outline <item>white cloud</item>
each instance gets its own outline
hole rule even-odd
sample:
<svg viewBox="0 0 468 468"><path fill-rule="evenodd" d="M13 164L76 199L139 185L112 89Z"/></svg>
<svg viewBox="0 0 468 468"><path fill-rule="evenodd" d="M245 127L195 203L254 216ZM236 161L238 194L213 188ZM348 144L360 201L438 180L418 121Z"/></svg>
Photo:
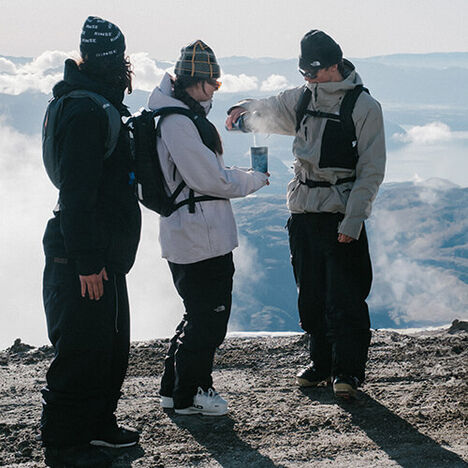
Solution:
<svg viewBox="0 0 468 468"><path fill-rule="evenodd" d="M250 91L258 89L258 78L254 76L249 76L244 74L236 75L227 74L223 74L221 78L222 83L222 87L220 88L220 92L227 93L233 93Z"/></svg>
<svg viewBox="0 0 468 468"><path fill-rule="evenodd" d="M424 126L417 126L409 128L405 134L395 134L391 137L409 143L389 153L387 160L386 182L393 181L423 180L435 177L446 179L463 186L468 186L468 161L467 157L468 131L452 131L449 126L440 122L433 122Z"/></svg>
<svg viewBox="0 0 468 468"><path fill-rule="evenodd" d="M246 310L260 310L263 306L256 298L256 290L259 284L265 278L262 269L257 268L260 263L257 249L249 243L246 237L239 235L239 246L234 252L235 274L234 279L233 294L238 314ZM229 330L241 330L245 328L240 317L238 322L232 315L229 325Z"/></svg>
<svg viewBox="0 0 468 468"><path fill-rule="evenodd" d="M0 209L2 220L0 259L0 279L2 299L2 325L0 329L0 350L11 345L16 336L35 345L48 343L41 294L42 273L44 261L41 241L47 221L51 217L57 198L57 191L49 181L42 164L40 135L26 136L5 125L0 117L0 146L2 150L0 162ZM145 212L141 245L136 264L128 278L132 320L132 339L139 340L170 336L183 313L183 305L175 289L166 263L159 254L157 214Z"/></svg>
<svg viewBox="0 0 468 468"><path fill-rule="evenodd" d="M66 59L71 57L75 59L79 57L79 53L76 51L63 52L65 51L52 50L54 51L46 51L37 57L31 62L24 65L19 69L21 73L44 74L51 71L62 72L64 63Z"/></svg>
<svg viewBox="0 0 468 468"><path fill-rule="evenodd" d="M0 162L0 210L2 218L2 227L0 257L0 278L2 301L2 325L0 329L0 349L9 346L16 337L26 338L37 345L46 343L45 321L41 297L41 281L43 262L41 239L47 218L52 214L52 209L56 201L56 194L52 185L48 181L41 164L41 141L39 136L30 137L20 134L2 123L0 127L0 146L2 150Z"/></svg>
<svg viewBox="0 0 468 468"><path fill-rule="evenodd" d="M14 74L17 72L16 65L12 62L4 57L0 57L0 73L3 74Z"/></svg>
<svg viewBox="0 0 468 468"><path fill-rule="evenodd" d="M47 94L51 92L52 87L63 77L63 63L69 57L77 59L80 54L76 51L67 52L54 50L45 52L30 62L23 65L16 65L8 59L0 58L0 93L17 95L27 91L36 91ZM166 71L172 72L172 66L167 69L160 69L154 60L150 58L148 53L144 52L130 54L130 58L134 68L134 89L140 89L144 91L151 91L161 80ZM224 74L221 79L223 84L219 92L228 93L245 92L259 89L258 77L242 74L238 75ZM283 86L285 79L277 75L273 75L265 82L265 86L269 87L273 90Z"/></svg>
<svg viewBox="0 0 468 468"><path fill-rule="evenodd" d="M375 275L372 295L369 300L371 308L388 309L391 317L399 326L405 322L433 324L446 323L454 319L467 317L468 288L465 282L459 278L453 269L453 264L458 264L459 271L468 264L462 253L454 253L461 250L468 251L466 233L468 229L468 215L466 206L450 210L451 204L445 198L446 190L453 188L453 184L434 180L427 183L415 184L402 193L400 188L391 189L384 204L377 203L372 217L369 223L372 227L371 250Z"/></svg>
<svg viewBox="0 0 468 468"><path fill-rule="evenodd" d="M20 337L26 342L36 345L48 343L41 294L42 273L44 261L41 241L47 221L51 217L57 198L57 191L49 181L42 164L40 135L27 136L6 125L4 119L0 115L0 146L2 150L0 157L0 209L2 220L0 259L0 291L2 295L2 325L0 329L0 349L10 346L15 338ZM161 258L158 236L158 215L144 208L142 237L135 264L128 277L128 286L130 302L133 340L145 340L171 336L184 311L183 304L172 282L172 278L166 261ZM256 268L257 262L256 251L248 245L246 239L241 239L241 248L236 251L236 287L245 302L252 299L256 282L261 278Z"/></svg>
<svg viewBox="0 0 468 468"><path fill-rule="evenodd" d="M286 77L282 76L283 75L272 74L264 81L262 83L260 87L260 91L268 92L272 92L287 88L289 84Z"/></svg>
<svg viewBox="0 0 468 468"><path fill-rule="evenodd" d="M394 134L393 137L398 140L409 143L430 144L447 141L452 138L452 133L449 126L441 122L432 122L423 126L414 126L410 128L403 134Z"/></svg>
<svg viewBox="0 0 468 468"><path fill-rule="evenodd" d="M0 62L0 93L17 95L27 91L37 91L46 94L50 92L52 88L63 76L63 64L67 57L76 57L78 52L46 51L32 61L23 65L16 66L7 60L4 62Z"/></svg>
<svg viewBox="0 0 468 468"><path fill-rule="evenodd" d="M133 85L135 89L140 89L146 91L152 91L156 85L158 85L166 71L158 67L153 59L150 58L148 53L140 52L142 53L137 53L131 54L130 59L133 66L135 75Z"/></svg>

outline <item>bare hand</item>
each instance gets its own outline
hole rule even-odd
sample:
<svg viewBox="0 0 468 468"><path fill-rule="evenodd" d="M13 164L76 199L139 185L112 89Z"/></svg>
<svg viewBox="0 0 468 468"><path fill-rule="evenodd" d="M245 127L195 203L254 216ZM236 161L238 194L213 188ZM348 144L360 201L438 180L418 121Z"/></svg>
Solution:
<svg viewBox="0 0 468 468"><path fill-rule="evenodd" d="M107 273L104 267L99 274L85 275L79 275L81 286L81 296L85 297L87 290L90 300L98 300L102 297L104 293L104 289L103 280L107 281L108 279Z"/></svg>
<svg viewBox="0 0 468 468"><path fill-rule="evenodd" d="M246 109L240 106L232 109L226 120L226 121L225 125L228 130L232 130L233 125L239 118L242 113L246 112Z"/></svg>
<svg viewBox="0 0 468 468"><path fill-rule="evenodd" d="M341 233L339 233L338 236L338 242L341 243L351 243L349 242L355 241L355 239L351 237Z"/></svg>

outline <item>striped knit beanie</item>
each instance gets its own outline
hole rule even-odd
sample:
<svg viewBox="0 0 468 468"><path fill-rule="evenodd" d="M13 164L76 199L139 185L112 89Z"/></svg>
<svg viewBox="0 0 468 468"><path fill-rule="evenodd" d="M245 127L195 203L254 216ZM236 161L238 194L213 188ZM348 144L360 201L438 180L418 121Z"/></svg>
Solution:
<svg viewBox="0 0 468 468"><path fill-rule="evenodd" d="M88 59L98 59L108 57L123 55L125 48L125 39L120 29L112 23L97 17L89 16L84 23L81 35L80 47L80 51L83 58L87 56Z"/></svg>
<svg viewBox="0 0 468 468"><path fill-rule="evenodd" d="M181 54L175 66L175 73L177 77L193 77L207 79L213 78L215 79L220 77L220 68L212 49L201 40L197 40L181 49Z"/></svg>

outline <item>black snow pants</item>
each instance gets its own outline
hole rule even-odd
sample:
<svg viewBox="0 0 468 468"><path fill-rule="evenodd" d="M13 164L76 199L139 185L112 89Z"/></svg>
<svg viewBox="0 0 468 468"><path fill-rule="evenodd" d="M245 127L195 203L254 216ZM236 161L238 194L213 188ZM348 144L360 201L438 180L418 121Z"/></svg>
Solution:
<svg viewBox="0 0 468 468"><path fill-rule="evenodd" d="M355 376L362 382L365 376L365 367L371 334L368 308L366 301L372 282L372 271L365 228L363 228L359 239L347 244L338 242L338 226L344 215L337 213L308 213L304 214L292 214L288 222L292 266L298 290L298 305L301 327L310 335L310 356L317 370L336 376L342 374Z"/></svg>
<svg viewBox="0 0 468 468"><path fill-rule="evenodd" d="M104 295L100 300L96 301L81 297L79 277L73 260L46 258L43 282L43 295L49 338L55 349L55 356L47 373L47 386L42 390L43 406L41 425L42 441L45 446L61 447L86 443L96 437L100 430L116 423L114 415L128 364L130 333L129 308L125 275L108 272L108 281L104 281Z"/></svg>
<svg viewBox="0 0 468 468"><path fill-rule="evenodd" d="M224 341L231 309L234 267L232 253L225 255L190 264L176 264L168 261L171 270L175 286L184 303L185 313L181 322L177 327L165 359L164 372L161 381L160 395L174 397L174 408L185 408L192 405L194 396L199 386L205 391L213 385L212 372L215 350Z"/></svg>

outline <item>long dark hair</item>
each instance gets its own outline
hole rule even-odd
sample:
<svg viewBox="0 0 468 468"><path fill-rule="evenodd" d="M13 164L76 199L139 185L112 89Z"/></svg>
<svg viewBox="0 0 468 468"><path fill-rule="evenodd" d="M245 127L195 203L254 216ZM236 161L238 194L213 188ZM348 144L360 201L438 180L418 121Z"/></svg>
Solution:
<svg viewBox="0 0 468 468"><path fill-rule="evenodd" d="M178 76L174 82L174 97L184 103L194 112L202 117L206 118L206 112L202 105L192 97L186 90L188 88L195 85L201 81L203 87L206 81L204 78L192 77ZM221 156L223 153L223 148L221 138L215 126L210 122L215 142L215 152Z"/></svg>
<svg viewBox="0 0 468 468"><path fill-rule="evenodd" d="M78 63L79 69L98 81L112 88L127 90L128 94L131 94L133 90L132 85L133 68L128 57L122 55L117 57L104 57L97 60L95 59L91 60L84 56Z"/></svg>

